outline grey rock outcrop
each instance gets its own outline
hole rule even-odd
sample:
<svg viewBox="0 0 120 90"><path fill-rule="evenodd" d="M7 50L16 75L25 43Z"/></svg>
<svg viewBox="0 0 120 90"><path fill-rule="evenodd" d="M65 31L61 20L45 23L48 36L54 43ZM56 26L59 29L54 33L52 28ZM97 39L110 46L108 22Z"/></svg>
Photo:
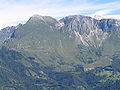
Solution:
<svg viewBox="0 0 120 90"><path fill-rule="evenodd" d="M14 32L15 32L16 27L12 26L10 27L8 27L1 29L0 34L0 42L2 43L6 40L11 38L12 37Z"/></svg>

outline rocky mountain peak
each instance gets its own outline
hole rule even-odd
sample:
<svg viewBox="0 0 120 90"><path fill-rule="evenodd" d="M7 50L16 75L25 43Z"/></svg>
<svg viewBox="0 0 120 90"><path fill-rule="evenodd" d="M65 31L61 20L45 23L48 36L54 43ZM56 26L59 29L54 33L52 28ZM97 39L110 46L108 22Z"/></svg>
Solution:
<svg viewBox="0 0 120 90"><path fill-rule="evenodd" d="M34 20L39 19L44 20L45 17L47 17L47 16L43 16L36 14L32 16L29 18Z"/></svg>
<svg viewBox="0 0 120 90"><path fill-rule="evenodd" d="M55 22L56 20L50 16L43 16L36 14L32 16L31 16L29 20L41 20L46 22L50 21L49 22L54 20Z"/></svg>
<svg viewBox="0 0 120 90"><path fill-rule="evenodd" d="M50 16L45 16L37 15L38 14L34 15L31 17L30 18L27 23L32 23L33 24L40 23L40 22L45 24L49 24L47 25L54 27L58 26L59 22L55 19Z"/></svg>
<svg viewBox="0 0 120 90"><path fill-rule="evenodd" d="M110 32L114 32L114 29L117 29L115 30L119 29L119 20L111 19L99 19L101 20L96 19L86 16L76 15L72 15L74 16L68 16L60 20L61 24L62 24L61 29L62 32L66 32L75 37L77 42L77 43L82 44L84 44L86 46L91 46L89 45L93 46L98 47L102 45L102 44L105 40L106 39L107 39L110 33Z"/></svg>
<svg viewBox="0 0 120 90"><path fill-rule="evenodd" d="M60 22L64 22L64 24L66 24L72 21L75 21L73 22L77 21L82 20L86 18L92 18L90 17L79 15L69 15L71 16L67 16L61 19Z"/></svg>
<svg viewBox="0 0 120 90"><path fill-rule="evenodd" d="M61 29L62 31L66 31L72 33L75 31L79 32L80 34L87 33L87 34L91 31L89 30L93 30L96 29L96 25L95 25L97 22L97 20L87 16L75 15L71 16L69 16L64 18L59 21L62 23L64 23L64 25Z"/></svg>

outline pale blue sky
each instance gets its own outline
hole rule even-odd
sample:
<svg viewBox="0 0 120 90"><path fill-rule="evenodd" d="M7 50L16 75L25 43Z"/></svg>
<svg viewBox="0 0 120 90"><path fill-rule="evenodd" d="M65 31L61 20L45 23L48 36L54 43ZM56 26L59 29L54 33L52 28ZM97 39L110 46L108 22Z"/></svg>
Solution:
<svg viewBox="0 0 120 90"><path fill-rule="evenodd" d="M116 17L118 18L120 14L120 0L0 0L0 11L1 15L0 20L0 28L2 28L9 25L15 25L24 21L26 21L30 18L29 17L35 14L51 16L55 18L60 18L65 16L77 14L82 15L92 16L96 15L107 16Z"/></svg>

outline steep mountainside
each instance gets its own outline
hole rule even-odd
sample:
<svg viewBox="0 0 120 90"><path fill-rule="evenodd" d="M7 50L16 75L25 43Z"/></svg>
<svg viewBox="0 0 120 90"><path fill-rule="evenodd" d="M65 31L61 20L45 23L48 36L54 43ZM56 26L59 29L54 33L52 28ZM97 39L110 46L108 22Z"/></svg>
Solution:
<svg viewBox="0 0 120 90"><path fill-rule="evenodd" d="M0 77L0 88L4 90L12 90L16 89L21 90L79 90L114 90L119 90L120 80L120 69L119 65L120 55L120 21L113 19L105 19L97 20L90 17L78 15L68 16L58 21L50 16L45 16L33 15L24 25L20 25L17 27L8 27L2 30L1 30L0 34L2 43L0 53L0 70L1 68Z"/></svg>

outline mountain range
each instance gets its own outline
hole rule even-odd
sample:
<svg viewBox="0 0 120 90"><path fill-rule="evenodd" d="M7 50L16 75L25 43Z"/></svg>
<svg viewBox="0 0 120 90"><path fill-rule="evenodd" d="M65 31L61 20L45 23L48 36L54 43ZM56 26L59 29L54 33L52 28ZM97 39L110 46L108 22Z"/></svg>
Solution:
<svg viewBox="0 0 120 90"><path fill-rule="evenodd" d="M49 16L34 15L24 24L20 24L17 26L6 27L0 31L0 89L3 90L120 90L120 20L114 19L96 19L91 17L79 15L75 15L67 16L59 20L57 20Z"/></svg>

